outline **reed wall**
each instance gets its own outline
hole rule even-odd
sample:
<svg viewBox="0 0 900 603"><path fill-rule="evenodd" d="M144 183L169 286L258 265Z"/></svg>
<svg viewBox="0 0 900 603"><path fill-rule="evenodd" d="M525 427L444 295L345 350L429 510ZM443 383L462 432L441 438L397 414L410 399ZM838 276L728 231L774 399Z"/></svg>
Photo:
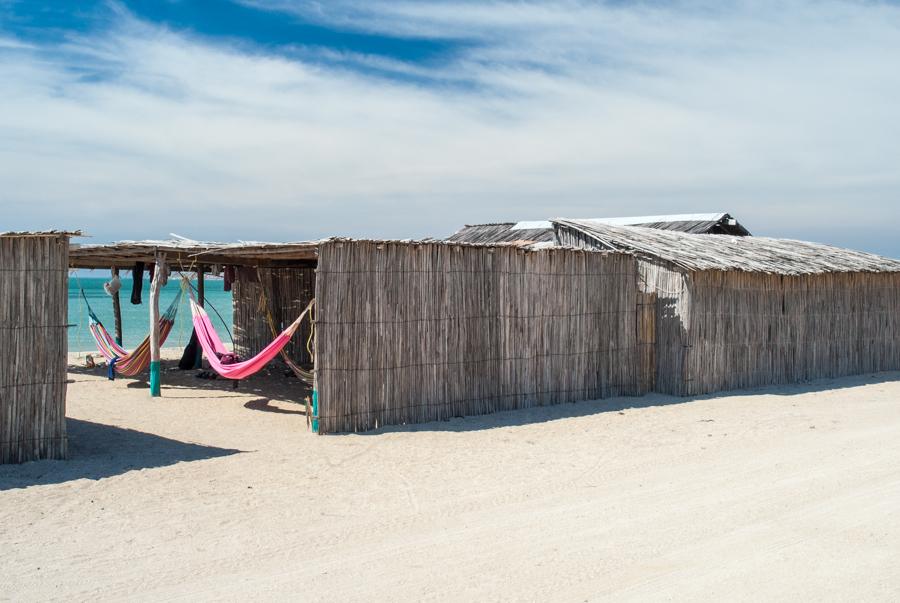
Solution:
<svg viewBox="0 0 900 603"><path fill-rule="evenodd" d="M0 236L0 463L17 463L42 459L65 459L67 454L65 414L67 349L67 290L68 237L64 235L46 236Z"/></svg>
<svg viewBox="0 0 900 603"><path fill-rule="evenodd" d="M684 357L684 381L680 393L688 395L735 389L900 369L900 273L833 273L793 276L740 272L703 271L692 274L689 335Z"/></svg>
<svg viewBox="0 0 900 603"><path fill-rule="evenodd" d="M637 277L635 259L627 254L556 249L529 251L513 247L481 247L437 243L413 244L397 242L329 241L320 245L316 285L317 314L315 348L320 433L363 431L386 425L417 423L572 401L640 393L643 381L638 338Z"/></svg>
<svg viewBox="0 0 900 603"><path fill-rule="evenodd" d="M637 261L641 291L656 293L656 391L677 395L690 395L890 370L900 370L900 272L826 272L818 274L783 275L757 271L725 270L688 270L646 255ZM601 248L607 245L598 238L574 229L556 227L556 236L560 244L582 248ZM719 241L713 235L702 244Z"/></svg>
<svg viewBox="0 0 900 603"><path fill-rule="evenodd" d="M642 291L656 294L655 337L655 373L654 390L666 393L681 393L686 378L684 361L690 325L690 314L692 294L691 283L691 274L673 269L665 264L638 260L639 284Z"/></svg>
<svg viewBox="0 0 900 603"><path fill-rule="evenodd" d="M288 267L242 268L237 271L237 278L233 286L233 319L235 351L240 357L247 358L254 356L270 343L274 337L266 316L266 306L273 317L278 332L292 323L307 306L315 294L315 267ZM310 364L312 360L307 349L310 332L310 323L306 320L284 350L294 362L303 365Z"/></svg>

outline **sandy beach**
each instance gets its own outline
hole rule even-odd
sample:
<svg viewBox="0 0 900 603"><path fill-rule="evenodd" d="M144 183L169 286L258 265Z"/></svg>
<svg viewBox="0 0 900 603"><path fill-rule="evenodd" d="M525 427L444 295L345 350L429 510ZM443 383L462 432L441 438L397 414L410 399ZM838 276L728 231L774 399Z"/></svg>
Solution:
<svg viewBox="0 0 900 603"><path fill-rule="evenodd" d="M0 467L0 600L244 600L251 598L294 600L896 600L900 576L900 373L891 373L689 399L656 395L571 404L350 435L312 436L296 383L275 370L232 389L228 383L195 379L193 373L165 372L163 398L151 400L144 383L128 379L106 381L103 370L72 367L68 392L70 459Z"/></svg>

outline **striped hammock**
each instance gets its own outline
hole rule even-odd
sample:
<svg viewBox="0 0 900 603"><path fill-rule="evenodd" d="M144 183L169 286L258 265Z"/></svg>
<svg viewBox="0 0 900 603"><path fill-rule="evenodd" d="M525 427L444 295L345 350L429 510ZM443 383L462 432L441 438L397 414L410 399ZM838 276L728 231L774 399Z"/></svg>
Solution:
<svg viewBox="0 0 900 603"><path fill-rule="evenodd" d="M99 351L106 359L112 370L109 371L111 380L115 374L132 377L137 375L149 368L150 360L150 334L130 353L115 342L114 337L110 335L92 309L82 289L82 296L88 309L89 319L89 328ZM159 319L159 342L161 347L174 326L174 321L177 314L184 290L181 287L163 315Z"/></svg>

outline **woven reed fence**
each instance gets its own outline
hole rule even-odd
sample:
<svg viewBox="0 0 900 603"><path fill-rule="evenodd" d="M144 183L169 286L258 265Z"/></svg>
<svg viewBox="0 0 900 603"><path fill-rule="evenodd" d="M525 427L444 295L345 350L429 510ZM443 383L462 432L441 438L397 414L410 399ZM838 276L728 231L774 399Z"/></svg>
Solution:
<svg viewBox="0 0 900 603"><path fill-rule="evenodd" d="M268 268L242 268L237 271L237 278L233 287L233 316L235 351L241 357L248 358L257 354L273 340L273 334L261 304L267 304L279 332L293 322L308 304L315 294L315 267ZM290 358L295 362L302 365L312 363L307 347L310 328L309 321L305 321L285 349Z"/></svg>
<svg viewBox="0 0 900 603"><path fill-rule="evenodd" d="M362 431L385 425L416 423L580 400L641 393L642 382L639 336L635 258L627 254L554 249L528 251L513 247L482 247L436 243L413 244L398 242L332 241L320 245L317 274L316 369L320 433Z"/></svg>
<svg viewBox="0 0 900 603"><path fill-rule="evenodd" d="M684 354L684 379L679 393L689 395L709 392L900 369L900 273L831 273L795 276L787 276L741 272L702 271L691 275L690 324Z"/></svg>
<svg viewBox="0 0 900 603"><path fill-rule="evenodd" d="M67 454L65 413L67 345L67 287L68 237L64 235L42 236L0 236L0 463L16 463L41 459L65 459Z"/></svg>

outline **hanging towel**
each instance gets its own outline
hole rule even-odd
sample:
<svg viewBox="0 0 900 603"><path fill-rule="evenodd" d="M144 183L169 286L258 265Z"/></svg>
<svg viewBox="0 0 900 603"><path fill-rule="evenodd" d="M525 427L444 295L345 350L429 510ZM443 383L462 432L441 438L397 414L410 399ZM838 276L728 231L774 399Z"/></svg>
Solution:
<svg viewBox="0 0 900 603"><path fill-rule="evenodd" d="M132 270L132 274L133 280L132 285L131 304L138 305L142 303L141 297L142 291L144 267L144 262L136 262Z"/></svg>

